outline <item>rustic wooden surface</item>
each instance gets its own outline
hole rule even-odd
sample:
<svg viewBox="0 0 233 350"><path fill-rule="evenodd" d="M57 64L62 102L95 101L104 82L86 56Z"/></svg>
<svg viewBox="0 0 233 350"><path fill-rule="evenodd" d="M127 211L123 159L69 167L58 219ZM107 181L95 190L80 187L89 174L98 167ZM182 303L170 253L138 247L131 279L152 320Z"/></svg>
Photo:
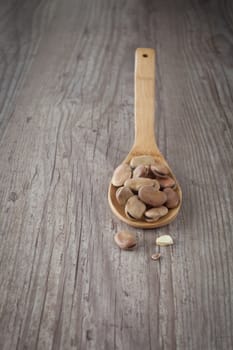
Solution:
<svg viewBox="0 0 233 350"><path fill-rule="evenodd" d="M22 349L135 350L228 350L233 348L233 257L232 212L233 144L232 140L233 50L233 1L150 0L31 0L15 1L0 2L0 119L0 350ZM112 171L123 159L133 143L133 92L134 52L137 47L154 47L157 51L157 112L156 125L158 144L177 176L182 187L184 200L182 209L176 221L167 227L145 232L137 230L139 249L131 252L119 251L113 242L114 232L127 227L114 217L108 207L107 190ZM154 243L156 236L167 233L172 235L176 243L172 248L161 248L162 260L154 263L149 256L156 251Z"/></svg>

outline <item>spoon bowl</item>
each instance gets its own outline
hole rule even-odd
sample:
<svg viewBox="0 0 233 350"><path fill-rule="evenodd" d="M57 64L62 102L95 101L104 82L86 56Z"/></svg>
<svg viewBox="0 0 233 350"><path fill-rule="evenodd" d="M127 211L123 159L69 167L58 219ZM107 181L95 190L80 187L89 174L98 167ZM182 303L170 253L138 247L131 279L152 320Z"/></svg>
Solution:
<svg viewBox="0 0 233 350"><path fill-rule="evenodd" d="M154 102L155 90L155 51L152 49L146 49L140 48L136 50L135 59L135 141L131 150L122 163L130 164L131 159L136 156L145 155L151 155L155 160L164 165L169 169L170 175L176 182L176 186L175 190L179 196L179 203L177 207L172 209L169 209L168 214L153 222L148 222L141 220L132 220L127 217L124 210L124 207L119 204L116 199L116 194L117 188L110 183L108 193L108 199L112 212L122 221L133 227L148 229L164 226L172 222L177 216L181 206L182 198L182 192L174 174L163 156L159 150L156 143L154 133L154 118L155 106Z"/></svg>

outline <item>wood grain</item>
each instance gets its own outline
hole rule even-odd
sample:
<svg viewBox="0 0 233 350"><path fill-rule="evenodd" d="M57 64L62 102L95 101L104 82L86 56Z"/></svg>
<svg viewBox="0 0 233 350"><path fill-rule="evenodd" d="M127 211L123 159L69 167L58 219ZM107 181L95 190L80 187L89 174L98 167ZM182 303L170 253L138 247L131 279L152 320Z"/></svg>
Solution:
<svg viewBox="0 0 233 350"><path fill-rule="evenodd" d="M227 350L233 347L232 324L233 317L232 192L232 141L233 31L232 24L233 10L231 1L195 1L97 0L73 0L29 1L0 3L1 28L0 35L1 58L0 103L1 108L0 159L0 348L4 350L22 349L135 350L145 349L184 350ZM134 52L137 47L151 47L157 50L157 85L156 133L159 146L178 178L183 191L183 207L176 221L164 228L145 232L138 230L139 247L137 251L121 252L113 242L114 232L127 227L114 218L108 206L107 195L108 184L113 170L124 158L133 143L133 98ZM160 262L151 261L150 255L156 251L154 243L158 234L172 234L176 244L171 248L161 248L162 257Z"/></svg>

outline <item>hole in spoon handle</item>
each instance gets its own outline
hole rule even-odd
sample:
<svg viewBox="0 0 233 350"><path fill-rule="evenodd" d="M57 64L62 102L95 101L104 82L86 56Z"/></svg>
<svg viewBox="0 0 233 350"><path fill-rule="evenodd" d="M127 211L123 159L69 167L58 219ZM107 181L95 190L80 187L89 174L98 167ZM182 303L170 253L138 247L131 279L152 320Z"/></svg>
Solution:
<svg viewBox="0 0 233 350"><path fill-rule="evenodd" d="M155 50L147 48L137 48L135 55L135 137L134 148L135 148L141 151L145 150L145 153L153 152L158 149L156 144L155 137L155 91Z"/></svg>

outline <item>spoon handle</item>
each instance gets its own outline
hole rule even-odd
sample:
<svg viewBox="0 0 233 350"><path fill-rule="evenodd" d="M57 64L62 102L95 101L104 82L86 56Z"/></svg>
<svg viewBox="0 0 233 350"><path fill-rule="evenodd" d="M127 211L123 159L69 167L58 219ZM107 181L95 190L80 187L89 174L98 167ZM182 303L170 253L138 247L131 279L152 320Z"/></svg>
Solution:
<svg viewBox="0 0 233 350"><path fill-rule="evenodd" d="M154 127L155 105L155 50L148 48L137 48L135 55L135 133L134 150L137 150L141 152L150 153L159 152L155 139Z"/></svg>

